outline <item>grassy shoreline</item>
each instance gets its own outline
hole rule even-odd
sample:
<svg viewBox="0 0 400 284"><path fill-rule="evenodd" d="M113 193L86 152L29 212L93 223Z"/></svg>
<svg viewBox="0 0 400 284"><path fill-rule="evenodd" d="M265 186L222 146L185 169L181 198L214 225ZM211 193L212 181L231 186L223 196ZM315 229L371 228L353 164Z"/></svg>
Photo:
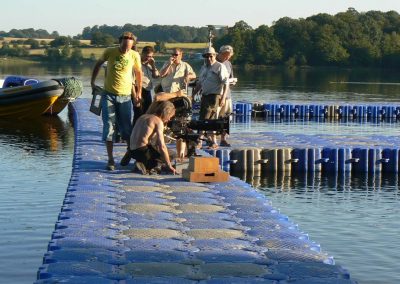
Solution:
<svg viewBox="0 0 400 284"><path fill-rule="evenodd" d="M33 59L27 58L7 57L0 57L0 65L7 65L11 64L16 65L35 64L39 64L42 63L38 61Z"/></svg>

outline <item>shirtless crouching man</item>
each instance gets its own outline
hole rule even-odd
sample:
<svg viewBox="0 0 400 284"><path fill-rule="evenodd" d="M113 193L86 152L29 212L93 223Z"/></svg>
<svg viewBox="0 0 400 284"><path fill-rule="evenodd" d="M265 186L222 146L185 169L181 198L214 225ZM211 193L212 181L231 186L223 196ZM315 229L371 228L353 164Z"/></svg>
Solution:
<svg viewBox="0 0 400 284"><path fill-rule="evenodd" d="M131 155L136 161L136 167L140 170L142 174L148 174L153 169L158 166L159 162L161 161L165 163L166 167L172 174L176 174L176 170L172 166L167 148L165 144L163 131L165 123L167 123L175 114L175 106L169 101L158 101L151 104L147 112L138 119L132 131L130 138L130 145ZM151 141L155 141L155 147L151 146Z"/></svg>

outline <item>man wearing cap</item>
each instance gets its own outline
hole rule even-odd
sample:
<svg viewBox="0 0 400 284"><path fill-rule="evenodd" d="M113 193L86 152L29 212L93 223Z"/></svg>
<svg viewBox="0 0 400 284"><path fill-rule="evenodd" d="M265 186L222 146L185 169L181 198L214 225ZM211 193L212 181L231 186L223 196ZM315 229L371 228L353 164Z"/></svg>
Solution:
<svg viewBox="0 0 400 284"><path fill-rule="evenodd" d="M229 75L230 83L227 88L227 93L225 102L223 106L220 110L218 117L221 118L227 116L229 116L233 111L232 99L231 95L230 84L235 85L236 81L233 74L233 68L231 63L229 60L234 55L232 46L228 45L223 45L220 49L218 54L216 58L218 62L220 62L225 65L228 71ZM230 147L230 145L227 141L226 139L228 135L226 134L228 133L222 133L221 136L220 146L223 146Z"/></svg>
<svg viewBox="0 0 400 284"><path fill-rule="evenodd" d="M130 32L124 32L119 38L119 46L115 47L107 48L95 65L92 73L91 82L92 89L95 89L95 80L103 63L107 61L107 67L101 104L103 127L103 134L102 138L106 145L108 159L107 170L115 170L115 164L113 154L113 145L116 135L116 127L120 131L122 139L126 140L129 151L129 140L132 128L132 121L131 117L132 105L132 100L136 102L141 100L142 81L141 60L139 53L131 49L135 43L136 37ZM125 160L124 164L129 163L130 155L128 150L121 162ZM137 92L132 91L134 86L133 77L136 80Z"/></svg>
<svg viewBox="0 0 400 284"><path fill-rule="evenodd" d="M200 120L207 119L218 119L218 108L223 107L226 99L229 81L229 75L228 71L224 65L216 60L216 53L214 47L208 47L203 53L205 63L202 67L200 73L199 80L193 92L194 95L201 90L202 94L199 117ZM211 135L209 146L214 149L218 147L215 135Z"/></svg>
<svg viewBox="0 0 400 284"><path fill-rule="evenodd" d="M196 78L196 75L191 66L187 63L182 60L183 53L181 48L175 48L172 53L169 59L163 66L160 71L161 83L162 92L170 93L174 93L181 90L186 94L187 84L192 80Z"/></svg>

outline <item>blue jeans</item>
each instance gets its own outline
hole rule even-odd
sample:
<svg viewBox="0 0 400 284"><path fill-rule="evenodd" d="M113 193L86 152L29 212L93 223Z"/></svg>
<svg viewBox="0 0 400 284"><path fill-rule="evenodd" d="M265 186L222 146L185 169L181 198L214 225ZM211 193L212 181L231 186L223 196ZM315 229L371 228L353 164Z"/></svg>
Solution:
<svg viewBox="0 0 400 284"><path fill-rule="evenodd" d="M132 104L130 95L117 95L110 93L106 91L103 91L102 96L102 110L103 132L102 138L104 142L109 141L115 142L115 140L117 129L121 136L123 140L129 141L132 129Z"/></svg>

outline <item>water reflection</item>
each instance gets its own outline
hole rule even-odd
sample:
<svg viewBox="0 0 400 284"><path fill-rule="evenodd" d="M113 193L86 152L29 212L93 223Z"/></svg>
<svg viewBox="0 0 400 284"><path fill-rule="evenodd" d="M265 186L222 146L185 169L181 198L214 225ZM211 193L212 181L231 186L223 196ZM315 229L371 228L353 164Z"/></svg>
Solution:
<svg viewBox="0 0 400 284"><path fill-rule="evenodd" d="M321 244L322 250L333 256L337 264L349 269L352 279L360 283L399 283L400 275L397 262L400 245L396 241L400 232L400 221L398 217L400 212L399 178L397 174L364 174L358 175L350 174L322 175L318 173L293 175L282 173L244 173L234 174L260 190L282 214L289 216L294 223L298 224L300 229L310 235L310 239Z"/></svg>
<svg viewBox="0 0 400 284"><path fill-rule="evenodd" d="M270 68L259 70L245 70L237 67L235 76L239 77L239 81L235 89L237 98L253 101L257 101L262 97L271 101L292 100L301 101L328 102L333 101L358 102L366 102L399 101L398 94L400 93L399 70L369 69L350 69L328 68L295 68L291 69L283 68ZM268 89L269 93L265 93L266 89ZM258 92L263 89L264 93ZM245 92L241 92L242 88Z"/></svg>
<svg viewBox="0 0 400 284"><path fill-rule="evenodd" d="M307 190L314 190L323 191L326 189L334 189L338 191L356 191L360 190L387 191L398 191L399 187L399 179L398 174L386 173L379 173L375 174L369 173L334 173L322 174L317 172L305 173L295 173L297 174L281 172L252 172L232 173L231 171L231 175L235 176L245 181L256 188L264 189L268 189L277 193L280 192L287 192L291 191L296 192L303 192Z"/></svg>
<svg viewBox="0 0 400 284"><path fill-rule="evenodd" d="M27 121L23 120L4 120L0 121L0 146L5 145L22 149L28 152L33 152L39 150L57 151L64 148L67 145L72 145L71 140L72 134L67 132L72 131L69 121L63 121L59 116L44 116Z"/></svg>
<svg viewBox="0 0 400 284"><path fill-rule="evenodd" d="M58 76L56 77L77 76L90 77L92 66L67 65L69 66L54 64L31 63L29 64L17 64L0 64L0 73L2 76L13 75L19 75L29 77L53 77Z"/></svg>

